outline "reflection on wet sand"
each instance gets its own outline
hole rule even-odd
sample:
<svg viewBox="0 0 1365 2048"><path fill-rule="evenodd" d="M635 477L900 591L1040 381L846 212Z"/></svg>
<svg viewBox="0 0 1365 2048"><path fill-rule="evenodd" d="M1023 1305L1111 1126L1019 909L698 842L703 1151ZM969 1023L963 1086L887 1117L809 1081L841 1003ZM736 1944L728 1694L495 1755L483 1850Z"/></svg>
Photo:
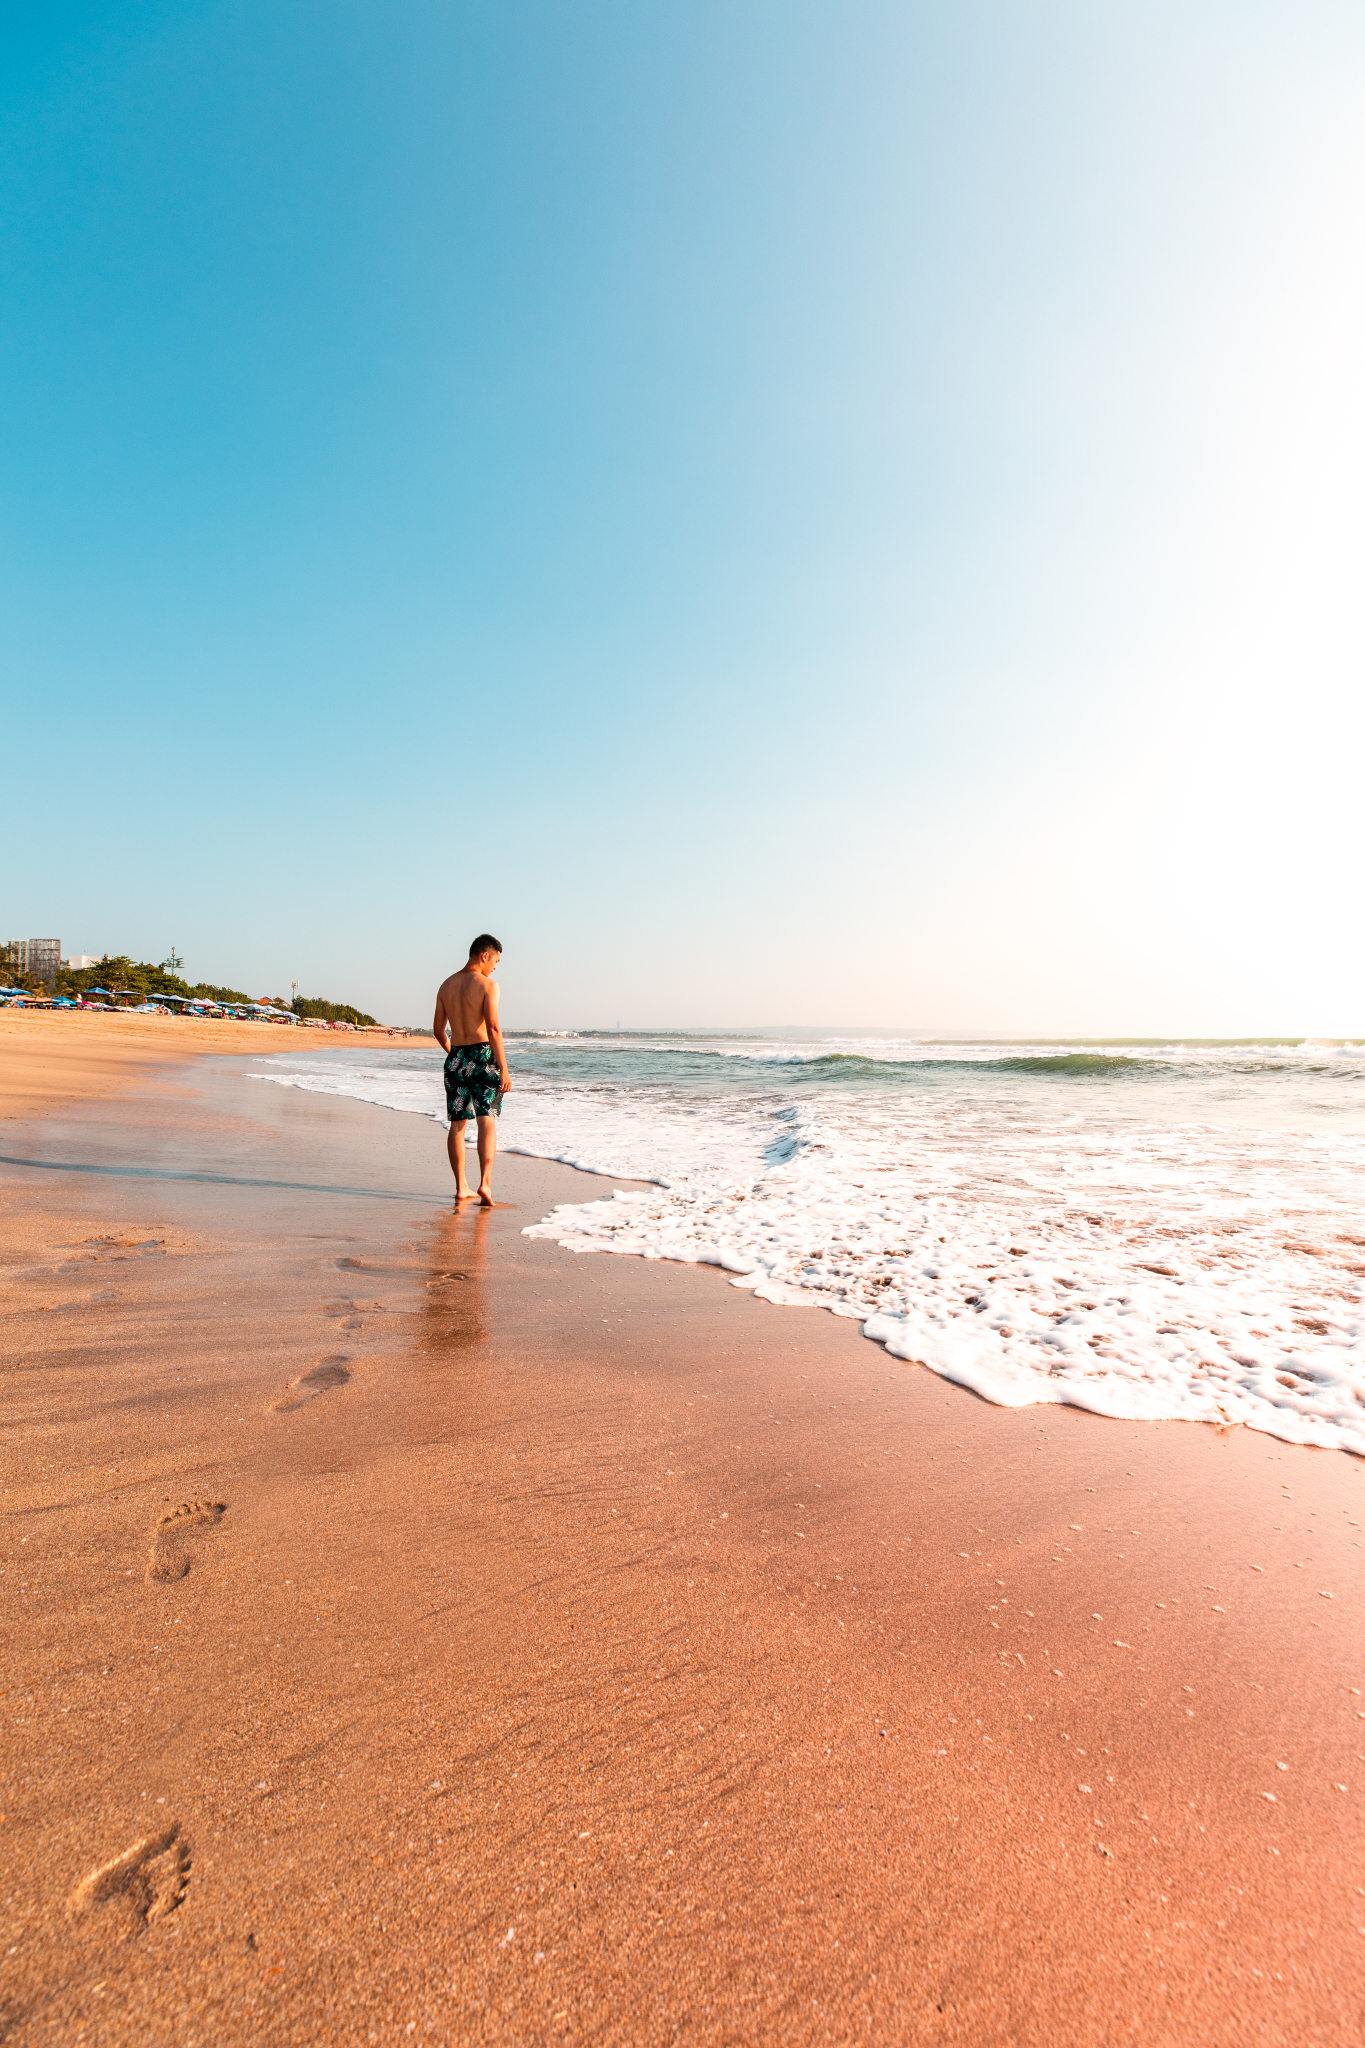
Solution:
<svg viewBox="0 0 1365 2048"><path fill-rule="evenodd" d="M445 1216L432 1226L425 1304L422 1314L420 1343L426 1352L448 1357L489 1341L487 1279L489 1211L468 1209Z"/></svg>

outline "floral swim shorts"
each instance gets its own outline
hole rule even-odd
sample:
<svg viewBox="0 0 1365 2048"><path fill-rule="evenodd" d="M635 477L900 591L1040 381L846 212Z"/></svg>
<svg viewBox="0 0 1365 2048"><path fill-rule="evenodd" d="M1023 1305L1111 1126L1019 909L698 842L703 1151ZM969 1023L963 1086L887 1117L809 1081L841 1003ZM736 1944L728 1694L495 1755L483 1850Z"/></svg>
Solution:
<svg viewBox="0 0 1365 2048"><path fill-rule="evenodd" d="M492 1046L485 1041L465 1046L452 1047L443 1066L448 1116L451 1123L462 1122L471 1117L489 1116L500 1112L499 1069Z"/></svg>

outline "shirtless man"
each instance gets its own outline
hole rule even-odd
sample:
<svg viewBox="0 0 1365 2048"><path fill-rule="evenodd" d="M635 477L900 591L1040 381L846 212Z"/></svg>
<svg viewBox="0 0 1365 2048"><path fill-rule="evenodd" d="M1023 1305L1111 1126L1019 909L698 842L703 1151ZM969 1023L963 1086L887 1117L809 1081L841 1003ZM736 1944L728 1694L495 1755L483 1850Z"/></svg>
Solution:
<svg viewBox="0 0 1365 2048"><path fill-rule="evenodd" d="M471 1197L466 1174L465 1125L471 1113L476 1117L480 1179L476 1195L483 1207L495 1207L491 1191L491 1172L496 1150L494 1117L511 1083L499 1021L497 984L491 978L501 956L501 943L485 932L471 943L467 967L448 976L438 991L432 1032L447 1053L444 1075L449 1120L448 1155L455 1178L457 1203Z"/></svg>

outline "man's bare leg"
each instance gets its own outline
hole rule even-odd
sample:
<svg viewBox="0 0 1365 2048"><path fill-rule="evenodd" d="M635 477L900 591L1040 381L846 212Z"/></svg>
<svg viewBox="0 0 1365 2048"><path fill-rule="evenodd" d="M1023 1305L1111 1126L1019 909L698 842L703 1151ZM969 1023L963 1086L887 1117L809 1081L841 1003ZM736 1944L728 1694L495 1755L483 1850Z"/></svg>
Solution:
<svg viewBox="0 0 1365 2048"><path fill-rule="evenodd" d="M480 1180L477 1192L480 1203L487 1207L495 1206L491 1191L491 1173L496 1151L496 1122L493 1116L478 1116L477 1121L477 1147L480 1166Z"/></svg>
<svg viewBox="0 0 1365 2048"><path fill-rule="evenodd" d="M468 1183L466 1171L465 1120L450 1124L448 1135L448 1157L456 1182L456 1201L470 1199L473 1192ZM482 1144L479 1152L482 1159Z"/></svg>

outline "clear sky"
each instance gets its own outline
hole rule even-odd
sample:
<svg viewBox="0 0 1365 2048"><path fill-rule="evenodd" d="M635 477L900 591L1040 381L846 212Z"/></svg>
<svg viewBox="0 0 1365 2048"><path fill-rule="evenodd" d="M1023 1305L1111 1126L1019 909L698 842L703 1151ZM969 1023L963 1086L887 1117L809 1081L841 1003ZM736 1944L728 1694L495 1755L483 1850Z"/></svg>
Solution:
<svg viewBox="0 0 1365 2048"><path fill-rule="evenodd" d="M848 1023L1047 1034L1365 1032L1360 783L1365 720L1365 12L1348 0L895 0L573 0L129 0L58 8L15 1L0 33L0 595L7 799L1 936L58 935L68 950L184 954L191 976L357 1001L386 1018L426 1021L435 984L485 926L505 940L504 1005L510 1024Z"/></svg>

